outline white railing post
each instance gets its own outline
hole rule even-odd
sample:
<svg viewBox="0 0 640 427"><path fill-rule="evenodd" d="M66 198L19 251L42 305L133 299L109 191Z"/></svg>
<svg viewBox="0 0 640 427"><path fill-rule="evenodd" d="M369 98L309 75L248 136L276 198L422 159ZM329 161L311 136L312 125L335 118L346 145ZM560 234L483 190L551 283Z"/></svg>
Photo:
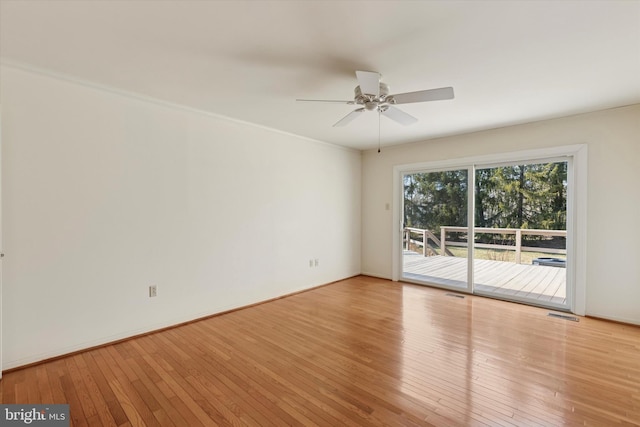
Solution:
<svg viewBox="0 0 640 427"><path fill-rule="evenodd" d="M403 231L403 236L404 240L403 245L404 243L404 249L407 250L409 249L409 231L405 228Z"/></svg>
<svg viewBox="0 0 640 427"><path fill-rule="evenodd" d="M515 263L520 264L521 262L521 249L522 229L516 229L515 232Z"/></svg>
<svg viewBox="0 0 640 427"><path fill-rule="evenodd" d="M442 256L446 256L446 228L442 226L441 227L441 239L440 237L441 254Z"/></svg>
<svg viewBox="0 0 640 427"><path fill-rule="evenodd" d="M423 230L423 256L427 257L427 230Z"/></svg>

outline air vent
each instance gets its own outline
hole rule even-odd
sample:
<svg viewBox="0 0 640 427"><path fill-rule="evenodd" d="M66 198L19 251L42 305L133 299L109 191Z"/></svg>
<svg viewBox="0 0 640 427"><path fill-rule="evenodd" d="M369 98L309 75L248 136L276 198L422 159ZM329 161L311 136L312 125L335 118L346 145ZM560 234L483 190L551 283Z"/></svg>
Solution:
<svg viewBox="0 0 640 427"><path fill-rule="evenodd" d="M462 295L450 293L447 293L444 295L457 298L462 299L466 298Z"/></svg>
<svg viewBox="0 0 640 427"><path fill-rule="evenodd" d="M548 315L550 317L558 318L566 320L574 321L575 322L579 322L579 321L578 317L566 315L562 314L549 312Z"/></svg>

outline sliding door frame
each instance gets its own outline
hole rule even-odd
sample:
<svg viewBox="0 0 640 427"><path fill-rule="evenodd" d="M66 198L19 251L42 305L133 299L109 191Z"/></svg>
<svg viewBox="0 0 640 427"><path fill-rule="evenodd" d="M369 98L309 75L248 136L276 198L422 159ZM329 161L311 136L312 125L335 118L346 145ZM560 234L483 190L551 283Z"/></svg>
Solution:
<svg viewBox="0 0 640 427"><path fill-rule="evenodd" d="M571 292L573 285L572 274L573 270L571 266L574 260L573 255L568 243L571 239L573 228L573 221L569 220L573 208L569 201L570 201L574 192L575 183L575 179L573 175L573 156L562 155L562 156L539 158L532 158L524 160L496 163L478 164L474 165L474 177L477 170L503 167L515 166L521 164L529 165L534 164L546 164L563 162L567 162L567 191L566 200L567 204L566 211L567 216L566 227L567 234L566 255L565 283L566 299L566 304L561 304L549 301L544 303L539 303L529 298L510 294L506 296L494 292L488 291L474 290L473 293L477 295L517 302L529 305L539 305L548 308L560 310L572 309L573 305L574 293ZM475 229L473 243L475 247Z"/></svg>
<svg viewBox="0 0 640 427"><path fill-rule="evenodd" d="M404 180L405 176L418 173L427 173L444 172L460 170L467 170L467 221L468 241L473 242L473 217L475 208L474 206L475 198L472 190L475 185L474 165L465 165L460 167L437 168L421 169L410 169L402 171L400 177L402 195L400 199L400 230L404 229ZM473 293L473 264L471 261L473 258L474 244L467 244L467 279L466 288L451 285L439 284L433 286L460 292ZM403 253L400 249L400 279L408 282L422 284L421 282L414 281L404 278L403 273Z"/></svg>
<svg viewBox="0 0 640 427"><path fill-rule="evenodd" d="M395 165L393 169L392 260L392 280L397 281L402 280L402 237L404 192L403 187L403 176L411 172L459 169L469 169L474 173L470 173L468 184L470 189L475 188L475 167L484 167L503 163L526 162L563 158L570 162L567 179L569 183L567 195L567 295L569 311L579 315L584 315L586 310L587 207L587 144L579 144L488 155L408 164ZM468 224L471 228L470 233L473 233L474 208L473 192L469 190L468 217ZM469 245L469 270L473 268L473 245ZM468 288L473 285L473 271L469 271ZM470 239L474 240L474 234L470 234Z"/></svg>

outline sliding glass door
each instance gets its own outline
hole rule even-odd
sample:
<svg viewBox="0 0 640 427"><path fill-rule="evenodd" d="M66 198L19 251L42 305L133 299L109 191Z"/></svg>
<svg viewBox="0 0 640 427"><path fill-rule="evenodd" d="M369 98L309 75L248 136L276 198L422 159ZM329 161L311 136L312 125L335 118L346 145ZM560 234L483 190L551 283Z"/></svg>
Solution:
<svg viewBox="0 0 640 427"><path fill-rule="evenodd" d="M403 230L402 277L409 280L428 283L450 288L467 290L469 286L468 240L469 232L468 225L469 169L452 170L409 173L403 175Z"/></svg>
<svg viewBox="0 0 640 427"><path fill-rule="evenodd" d="M474 164L454 169L429 169L402 173L402 279L409 281L537 305L561 309L570 309L567 274L567 225L571 162L568 157L558 159L522 161L497 164Z"/></svg>
<svg viewBox="0 0 640 427"><path fill-rule="evenodd" d="M474 292L533 304L562 308L567 308L567 220L568 160L539 162L523 162L475 168Z"/></svg>

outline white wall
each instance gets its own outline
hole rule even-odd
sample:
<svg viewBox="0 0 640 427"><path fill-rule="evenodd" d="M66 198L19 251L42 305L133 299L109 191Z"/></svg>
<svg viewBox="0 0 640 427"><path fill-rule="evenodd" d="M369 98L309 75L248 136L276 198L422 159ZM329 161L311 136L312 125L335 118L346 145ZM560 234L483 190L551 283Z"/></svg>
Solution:
<svg viewBox="0 0 640 427"><path fill-rule="evenodd" d="M599 317L640 324L640 228L637 221L640 216L640 199L638 187L640 180L640 104L627 107L451 137L383 149L380 154L372 150L363 153L362 250L362 273L391 279L392 271L392 210L385 210L385 203L392 203L393 166L398 165L435 161L576 144L586 144L588 153L587 208L587 237L586 314Z"/></svg>
<svg viewBox="0 0 640 427"><path fill-rule="evenodd" d="M2 180L4 249L2 313L5 369L345 278L360 273L360 237L361 153L200 113L4 66L1 70L2 138ZM148 285L158 285L158 297L148 298ZM319 267L309 268L309 258L319 258Z"/></svg>

